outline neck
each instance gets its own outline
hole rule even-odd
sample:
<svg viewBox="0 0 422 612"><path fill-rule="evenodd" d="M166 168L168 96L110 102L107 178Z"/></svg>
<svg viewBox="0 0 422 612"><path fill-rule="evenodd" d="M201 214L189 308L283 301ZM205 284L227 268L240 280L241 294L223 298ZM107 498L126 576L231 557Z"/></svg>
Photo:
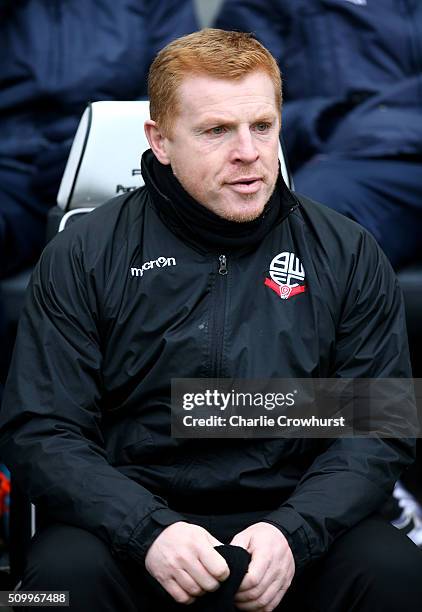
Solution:
<svg viewBox="0 0 422 612"><path fill-rule="evenodd" d="M281 201L281 190L286 190L290 195L282 180L280 173L273 193L260 216L252 221L238 222L224 219L213 212L198 202L186 191L172 172L171 166L165 166L158 161L151 151L147 151L142 158L142 173L147 187L152 195L153 204L165 224L185 241L190 243L204 251L235 250L255 247L283 217ZM288 210L290 211L292 204L290 200Z"/></svg>

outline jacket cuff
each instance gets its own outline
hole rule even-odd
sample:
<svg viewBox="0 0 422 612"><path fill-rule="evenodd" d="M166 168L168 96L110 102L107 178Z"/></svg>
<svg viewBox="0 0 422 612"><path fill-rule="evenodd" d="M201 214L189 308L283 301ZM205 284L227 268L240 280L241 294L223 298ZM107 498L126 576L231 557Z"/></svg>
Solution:
<svg viewBox="0 0 422 612"><path fill-rule="evenodd" d="M167 508L163 508L154 511L145 517L137 526L134 530L128 543L127 550L127 555L134 560L143 565L145 564L145 557L149 548L155 540L165 528L179 521L187 522L183 516L176 512Z"/></svg>
<svg viewBox="0 0 422 612"><path fill-rule="evenodd" d="M263 522L267 522L280 529L287 540L295 560L296 574L301 572L308 564L312 559L311 546L305 530L303 518L292 508L282 507L277 510L270 513L260 520Z"/></svg>

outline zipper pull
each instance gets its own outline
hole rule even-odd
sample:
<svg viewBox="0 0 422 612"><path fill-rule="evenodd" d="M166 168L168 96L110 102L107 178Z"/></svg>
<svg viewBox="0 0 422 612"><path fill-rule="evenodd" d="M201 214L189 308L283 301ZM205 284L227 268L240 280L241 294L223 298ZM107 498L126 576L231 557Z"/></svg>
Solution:
<svg viewBox="0 0 422 612"><path fill-rule="evenodd" d="M218 271L220 275L227 275L227 260L225 255L220 255L219 258L219 265L220 263L219 269Z"/></svg>

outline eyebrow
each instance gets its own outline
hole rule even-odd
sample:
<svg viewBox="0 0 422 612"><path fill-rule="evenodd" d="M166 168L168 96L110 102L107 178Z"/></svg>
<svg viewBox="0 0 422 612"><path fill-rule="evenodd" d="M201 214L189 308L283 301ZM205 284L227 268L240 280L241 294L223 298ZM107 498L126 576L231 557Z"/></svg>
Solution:
<svg viewBox="0 0 422 612"><path fill-rule="evenodd" d="M217 126L224 125L229 126L237 124L237 121L232 119L221 116L215 115L206 116L193 128L195 132L199 132L205 129L213 126ZM277 113L263 113L258 115L253 119L252 123L269 123L274 122L277 118Z"/></svg>

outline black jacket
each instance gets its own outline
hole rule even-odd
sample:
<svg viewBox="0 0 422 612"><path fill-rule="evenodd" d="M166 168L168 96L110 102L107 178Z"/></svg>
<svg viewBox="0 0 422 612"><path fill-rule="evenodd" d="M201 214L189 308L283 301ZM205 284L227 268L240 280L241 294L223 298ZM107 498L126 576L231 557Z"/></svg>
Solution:
<svg viewBox="0 0 422 612"><path fill-rule="evenodd" d="M110 201L64 231L47 246L34 273L19 328L16 347L1 414L0 450L4 459L33 500L54 519L86 528L105 540L117 556L142 561L150 544L165 526L182 519L179 512L206 513L268 509L267 520L280 527L289 540L299 569L325 552L335 538L378 508L413 455L412 443L404 440L356 439L317 440L313 439L189 440L170 437L170 379L184 377L286 378L291 377L409 377L410 371L402 299L391 267L371 236L363 228L327 208L293 194L283 185L280 219L260 244L227 254L227 275L219 274L221 252L209 252L199 241L183 240L183 228L168 227L163 198L144 164L146 187ZM284 299L268 283L270 262L283 253L294 253L296 270L306 274L296 281L307 289Z"/></svg>

